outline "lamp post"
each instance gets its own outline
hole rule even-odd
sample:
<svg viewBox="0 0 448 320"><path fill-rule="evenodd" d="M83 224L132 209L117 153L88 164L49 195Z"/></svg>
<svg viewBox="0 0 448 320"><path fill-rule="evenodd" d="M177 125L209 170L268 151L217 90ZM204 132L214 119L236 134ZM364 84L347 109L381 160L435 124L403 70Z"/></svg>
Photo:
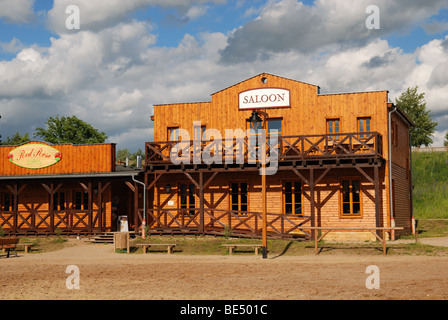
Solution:
<svg viewBox="0 0 448 320"><path fill-rule="evenodd" d="M262 175L262 255L263 259L267 259L267 224L266 201L266 138L262 143L261 153L262 155L261 163ZM251 116L248 120L251 124L251 125L254 130L258 130L259 125L262 124L262 129L266 129L266 122L267 114L263 111L258 110L253 110ZM263 116L263 120L259 117L258 112Z"/></svg>

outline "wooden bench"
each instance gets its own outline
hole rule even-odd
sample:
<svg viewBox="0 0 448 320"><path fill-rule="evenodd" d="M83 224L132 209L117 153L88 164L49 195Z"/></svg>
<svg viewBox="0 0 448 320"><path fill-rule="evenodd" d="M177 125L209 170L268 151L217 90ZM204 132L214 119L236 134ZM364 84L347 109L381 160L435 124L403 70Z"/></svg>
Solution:
<svg viewBox="0 0 448 320"><path fill-rule="evenodd" d="M255 251L255 255L258 255L260 247L261 249L262 247L262 245L256 244L224 244L223 246L228 248L229 250L229 255L232 255L234 251L234 249L244 247L250 247L254 249Z"/></svg>
<svg viewBox="0 0 448 320"><path fill-rule="evenodd" d="M9 258L10 250L13 249L14 249L15 256L17 257L17 253L16 248L19 241L19 238L3 238L5 239L0 239L0 250L6 250L7 252L7 258Z"/></svg>
<svg viewBox="0 0 448 320"><path fill-rule="evenodd" d="M32 247L35 244L29 243L23 243L18 245L23 246L24 250L25 253L29 253L30 252Z"/></svg>
<svg viewBox="0 0 448 320"><path fill-rule="evenodd" d="M141 244L136 244L137 246L141 246L143 250L143 253L147 253L149 248L149 247L160 246L165 246L167 249L167 253L169 254L173 253L173 251L174 247L178 244L168 244L150 243L139 243Z"/></svg>
<svg viewBox="0 0 448 320"><path fill-rule="evenodd" d="M386 231L399 230L403 230L403 227L306 227L306 229L315 230L314 234L315 254L317 255L319 251L318 244L329 232L334 231L355 231L359 232L368 231L372 233L383 245L383 255L387 254L386 242L387 243ZM317 230L327 230L319 237ZM376 233L377 231L381 231L382 237L378 236Z"/></svg>

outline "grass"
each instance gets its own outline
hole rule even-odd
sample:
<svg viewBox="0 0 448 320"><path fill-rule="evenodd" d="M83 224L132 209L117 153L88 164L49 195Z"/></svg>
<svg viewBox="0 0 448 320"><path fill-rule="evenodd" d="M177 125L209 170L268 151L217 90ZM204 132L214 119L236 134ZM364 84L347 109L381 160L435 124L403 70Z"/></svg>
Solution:
<svg viewBox="0 0 448 320"><path fill-rule="evenodd" d="M68 246L68 239L62 236L57 236L53 237L25 237L21 238L18 246L20 249L20 245L25 243L29 244L33 244L32 248L31 253L43 253L60 250L61 249Z"/></svg>
<svg viewBox="0 0 448 320"><path fill-rule="evenodd" d="M421 153L412 152L413 182L414 188L413 193L414 215L417 219L448 219L448 197L445 196L448 194L448 152Z"/></svg>

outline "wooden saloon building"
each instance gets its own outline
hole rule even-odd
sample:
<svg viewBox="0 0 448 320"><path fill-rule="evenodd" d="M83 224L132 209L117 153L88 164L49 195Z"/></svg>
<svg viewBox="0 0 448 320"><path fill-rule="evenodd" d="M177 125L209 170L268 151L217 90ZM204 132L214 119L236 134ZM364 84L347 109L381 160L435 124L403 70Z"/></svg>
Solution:
<svg viewBox="0 0 448 320"><path fill-rule="evenodd" d="M146 142L143 169L123 169L115 165L115 144L87 145L50 145L34 142L18 146L0 146L0 226L8 233L54 233L57 228L67 233L116 231L116 216L127 215L132 230L139 232L143 222L150 233L166 233L229 234L261 238L263 222L269 237L311 238L316 227L353 228L403 227L405 234L411 231L412 205L409 131L413 124L402 111L389 102L387 91L321 94L317 86L268 74L261 74L210 95L212 101L154 105L154 142ZM334 231L326 238L340 239L375 240L375 233L360 230L339 232ZM262 222L263 202L266 219Z"/></svg>
<svg viewBox="0 0 448 320"><path fill-rule="evenodd" d="M261 74L212 94L210 102L154 105L154 142L146 142L145 177L150 198L146 222L150 230L210 233L228 233L261 237L263 198L261 167L266 163L265 211L268 236L310 238L313 231L310 227L329 227L347 229L342 232L332 231L326 238L340 239L375 240L375 233L361 228L403 227L403 233L411 232L412 209L410 153L410 130L412 123L402 111L389 102L388 91L320 94L319 87L269 74ZM267 140L269 144L263 149L262 142ZM395 230L388 235L394 237Z"/></svg>

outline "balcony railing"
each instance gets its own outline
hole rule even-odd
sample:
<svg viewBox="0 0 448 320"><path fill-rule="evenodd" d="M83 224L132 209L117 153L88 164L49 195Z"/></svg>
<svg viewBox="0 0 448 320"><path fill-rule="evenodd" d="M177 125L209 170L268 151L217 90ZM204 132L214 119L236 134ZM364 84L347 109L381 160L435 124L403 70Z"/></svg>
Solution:
<svg viewBox="0 0 448 320"><path fill-rule="evenodd" d="M368 157L381 157L383 153L382 135L377 132L358 132L354 133L332 134L317 135L276 136L277 139L267 139L266 148L266 159L281 161L335 158ZM230 140L195 141L179 141L149 142L145 143L146 165L155 164L180 163L208 164L212 161L220 163L255 163L261 159L262 145L253 138L244 137Z"/></svg>

